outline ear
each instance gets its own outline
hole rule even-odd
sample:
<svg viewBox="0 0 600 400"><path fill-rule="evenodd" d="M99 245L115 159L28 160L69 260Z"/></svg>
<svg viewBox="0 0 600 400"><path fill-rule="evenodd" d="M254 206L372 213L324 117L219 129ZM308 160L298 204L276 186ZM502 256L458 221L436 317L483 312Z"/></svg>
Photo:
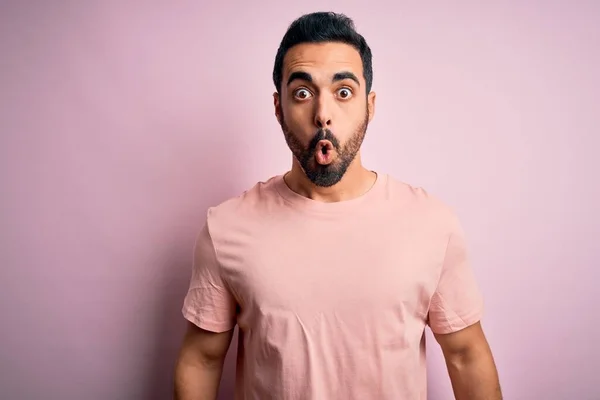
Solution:
<svg viewBox="0 0 600 400"><path fill-rule="evenodd" d="M375 105L376 93L371 91L368 95L367 100L367 104L369 115L369 122L371 122L374 116L375 112Z"/></svg>
<svg viewBox="0 0 600 400"><path fill-rule="evenodd" d="M278 92L274 92L273 94L274 102L275 115L280 125L281 123L281 104L280 97Z"/></svg>

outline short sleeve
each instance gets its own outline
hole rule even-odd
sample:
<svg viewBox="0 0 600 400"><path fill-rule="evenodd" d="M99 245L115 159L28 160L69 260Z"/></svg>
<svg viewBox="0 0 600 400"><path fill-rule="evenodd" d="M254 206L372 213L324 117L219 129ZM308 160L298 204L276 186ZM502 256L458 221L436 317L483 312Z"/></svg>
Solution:
<svg viewBox="0 0 600 400"><path fill-rule="evenodd" d="M207 222L200 231L195 243L191 277L188 291L185 297L182 312L186 319L203 329L215 332L223 332L232 329L235 325L237 304L234 297L228 289L221 276L220 266L218 262L214 246L209 231Z"/></svg>
<svg viewBox="0 0 600 400"><path fill-rule="evenodd" d="M465 328L479 321L483 313L483 299L470 264L464 233L458 221L454 218L448 240L444 259L438 284L431 300L428 317L429 325L433 333L444 334L455 332Z"/></svg>

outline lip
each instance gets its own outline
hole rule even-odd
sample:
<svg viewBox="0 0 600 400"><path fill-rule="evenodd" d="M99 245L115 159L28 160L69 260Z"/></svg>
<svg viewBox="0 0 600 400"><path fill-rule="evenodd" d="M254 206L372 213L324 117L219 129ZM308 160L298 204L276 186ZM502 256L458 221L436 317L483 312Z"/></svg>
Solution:
<svg viewBox="0 0 600 400"><path fill-rule="evenodd" d="M317 144L317 150L322 152L325 153L333 150L333 144L328 140L320 140ZM326 149L326 151L322 150L325 149Z"/></svg>
<svg viewBox="0 0 600 400"><path fill-rule="evenodd" d="M328 165L332 162L334 158L335 152L334 148L332 144L329 140L322 140L318 142L316 149L315 158L316 162L321 165Z"/></svg>

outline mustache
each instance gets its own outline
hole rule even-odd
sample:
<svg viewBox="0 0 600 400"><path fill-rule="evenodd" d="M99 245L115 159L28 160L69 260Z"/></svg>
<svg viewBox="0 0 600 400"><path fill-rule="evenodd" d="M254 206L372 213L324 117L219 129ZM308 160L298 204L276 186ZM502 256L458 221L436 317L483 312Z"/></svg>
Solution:
<svg viewBox="0 0 600 400"><path fill-rule="evenodd" d="M308 147L309 152L315 152L319 141L323 140L327 140L331 142L333 146L338 152L341 150L339 141L332 132L328 129L319 129L311 140Z"/></svg>

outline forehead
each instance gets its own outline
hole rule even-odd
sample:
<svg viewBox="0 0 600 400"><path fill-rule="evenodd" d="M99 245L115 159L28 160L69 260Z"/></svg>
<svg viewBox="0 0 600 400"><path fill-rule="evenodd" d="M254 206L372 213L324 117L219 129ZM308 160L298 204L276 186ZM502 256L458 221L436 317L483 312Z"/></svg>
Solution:
<svg viewBox="0 0 600 400"><path fill-rule="evenodd" d="M353 47L344 43L304 43L295 46L290 49L284 58L283 69L283 83L285 87L285 82L291 73L300 71L307 72L317 79L329 79L336 73L342 71L353 72L362 82L363 78L363 68L360 53Z"/></svg>

